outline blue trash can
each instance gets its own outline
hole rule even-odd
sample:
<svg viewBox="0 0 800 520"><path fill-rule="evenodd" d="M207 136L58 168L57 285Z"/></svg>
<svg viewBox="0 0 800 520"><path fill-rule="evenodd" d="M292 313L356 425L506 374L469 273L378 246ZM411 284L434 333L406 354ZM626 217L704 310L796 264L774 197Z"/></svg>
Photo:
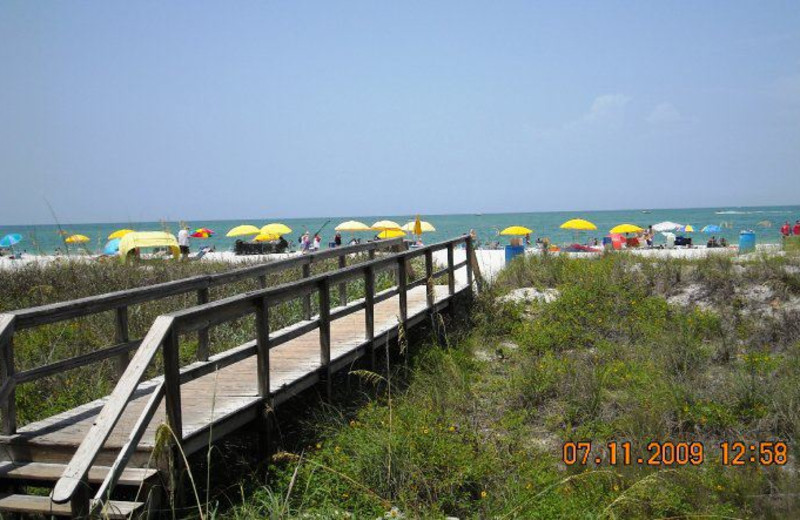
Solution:
<svg viewBox="0 0 800 520"><path fill-rule="evenodd" d="M750 230L740 231L739 248L739 254L744 253L751 252L755 251L756 247L756 237L755 232Z"/></svg>
<svg viewBox="0 0 800 520"><path fill-rule="evenodd" d="M519 255L523 255L525 250L525 246L521 245L518 246L508 245L505 248L505 261L507 265L515 257Z"/></svg>

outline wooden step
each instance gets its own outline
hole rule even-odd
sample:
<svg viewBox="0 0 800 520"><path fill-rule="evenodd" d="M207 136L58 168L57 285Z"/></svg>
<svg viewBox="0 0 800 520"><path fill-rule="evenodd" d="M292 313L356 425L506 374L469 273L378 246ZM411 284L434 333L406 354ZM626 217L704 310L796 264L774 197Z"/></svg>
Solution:
<svg viewBox="0 0 800 520"><path fill-rule="evenodd" d="M48 497L17 494L10 495L0 495L0 511L9 512L62 516L71 516L71 504L56 504ZM139 502L117 501L111 500L101 514L101 518L118 519L125 519L142 507L145 503Z"/></svg>
<svg viewBox="0 0 800 520"><path fill-rule="evenodd" d="M60 478L67 465L63 464L34 462L0 462L0 477L19 481L43 483L49 482L53 483ZM156 469L142 468L125 468L118 482L118 485L137 486L158 473ZM108 466L93 466L89 472L88 479L90 483L97 484L102 483L110 470Z"/></svg>

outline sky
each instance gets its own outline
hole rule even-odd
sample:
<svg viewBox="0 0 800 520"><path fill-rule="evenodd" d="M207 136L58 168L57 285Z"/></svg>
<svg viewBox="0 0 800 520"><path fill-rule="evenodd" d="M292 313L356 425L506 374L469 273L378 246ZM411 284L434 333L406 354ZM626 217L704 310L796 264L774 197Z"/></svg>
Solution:
<svg viewBox="0 0 800 520"><path fill-rule="evenodd" d="M328 216L516 212L641 208L800 205L800 9L795 1L578 2L574 1L423 1L51 2L4 0L0 9L0 224L53 224L46 199L62 222L92 222Z"/></svg>

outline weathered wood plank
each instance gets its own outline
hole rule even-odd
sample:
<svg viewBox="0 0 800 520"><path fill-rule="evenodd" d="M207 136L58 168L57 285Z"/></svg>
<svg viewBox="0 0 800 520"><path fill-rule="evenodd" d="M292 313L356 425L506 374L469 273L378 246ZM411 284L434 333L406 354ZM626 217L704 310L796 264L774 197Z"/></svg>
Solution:
<svg viewBox="0 0 800 520"><path fill-rule="evenodd" d="M2 423L0 423L0 430L4 435L13 434L16 430L16 395L15 390L16 384L14 356L13 337L16 324L16 317L11 314L1 314L0 319L0 380L2 384L2 400L0 400L0 414L2 414Z"/></svg>
<svg viewBox="0 0 800 520"><path fill-rule="evenodd" d="M126 367L127 365L127 356L129 352L137 349L141 345L141 340L138 340L112 346L49 364L24 371L18 372L15 377L16 382L20 384L56 374L107 359L113 357L122 355L126 355Z"/></svg>
<svg viewBox="0 0 800 520"><path fill-rule="evenodd" d="M171 328L173 319L168 317L158 317L131 361L129 367L120 379L114 390L83 439L74 456L63 475L54 488L52 496L55 502L61 504L69 502L77 486L87 474L97 455L113 429L152 360Z"/></svg>

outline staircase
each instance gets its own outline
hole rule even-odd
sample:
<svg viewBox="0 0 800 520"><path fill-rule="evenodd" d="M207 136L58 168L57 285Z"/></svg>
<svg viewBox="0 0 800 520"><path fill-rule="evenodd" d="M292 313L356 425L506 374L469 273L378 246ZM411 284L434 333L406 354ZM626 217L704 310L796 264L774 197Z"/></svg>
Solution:
<svg viewBox="0 0 800 520"><path fill-rule="evenodd" d="M57 504L41 491L51 489L62 475L67 463L39 462L0 462L0 514L17 513L32 515L59 516L73 516L71 504ZM155 491L158 483L158 470L146 468L125 468L113 495L126 499L109 500L100 514L103 518L118 519L143 516L157 508L158 496ZM94 495L98 486L104 479L110 469L108 466L92 466L87 479L91 487L90 495ZM26 491L40 491L36 494L30 494Z"/></svg>

